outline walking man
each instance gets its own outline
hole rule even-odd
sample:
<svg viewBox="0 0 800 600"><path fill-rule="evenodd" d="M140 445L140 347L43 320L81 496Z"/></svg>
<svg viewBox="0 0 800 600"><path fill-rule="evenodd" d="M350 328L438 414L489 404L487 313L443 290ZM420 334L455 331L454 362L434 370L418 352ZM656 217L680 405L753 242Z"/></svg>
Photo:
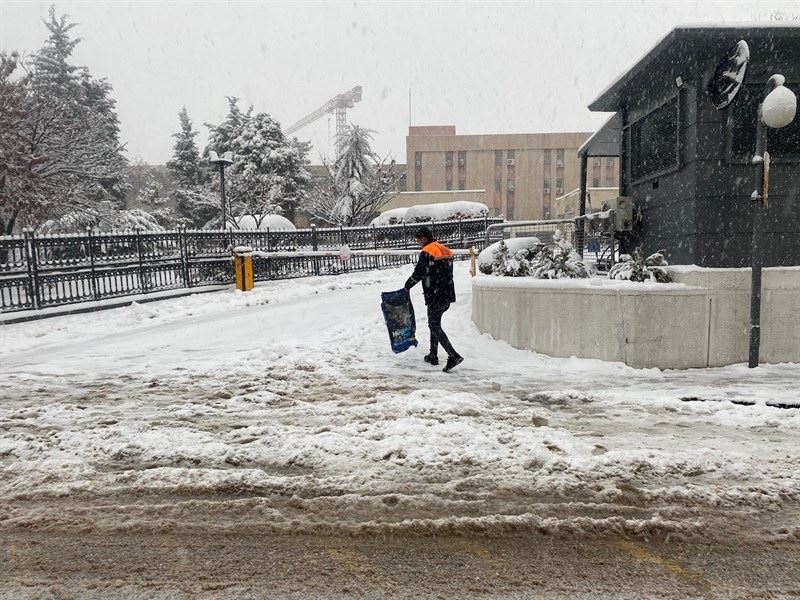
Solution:
<svg viewBox="0 0 800 600"><path fill-rule="evenodd" d="M449 372L464 360L454 349L442 327L442 316L456 300L453 278L453 254L451 250L435 240L429 227L420 227L414 234L422 249L419 259L412 275L405 284L405 289L409 290L418 283L422 282L424 296L427 307L428 322L430 333L430 353L424 357L425 362L438 366L438 346L442 345L448 356L443 372Z"/></svg>

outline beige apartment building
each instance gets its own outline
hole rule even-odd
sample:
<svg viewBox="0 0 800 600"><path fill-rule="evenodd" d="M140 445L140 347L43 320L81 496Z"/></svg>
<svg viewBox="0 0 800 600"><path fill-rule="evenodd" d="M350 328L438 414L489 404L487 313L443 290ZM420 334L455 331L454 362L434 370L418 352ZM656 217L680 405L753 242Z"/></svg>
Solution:
<svg viewBox="0 0 800 600"><path fill-rule="evenodd" d="M552 218L554 199L580 186L580 164L577 151L591 134L584 132L554 133L458 135L454 126L411 126L407 138L407 162L406 183L408 191L469 190L485 190L485 197L492 216L505 215L508 220L520 220ZM592 187L618 187L618 171L616 158L589 159L587 182Z"/></svg>

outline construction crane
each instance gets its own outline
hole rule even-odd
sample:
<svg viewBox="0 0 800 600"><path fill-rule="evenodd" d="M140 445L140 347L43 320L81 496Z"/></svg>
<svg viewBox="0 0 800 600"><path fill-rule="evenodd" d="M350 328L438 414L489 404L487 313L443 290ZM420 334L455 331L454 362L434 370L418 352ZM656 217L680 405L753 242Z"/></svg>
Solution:
<svg viewBox="0 0 800 600"><path fill-rule="evenodd" d="M310 113L288 127L285 131L285 135L289 135L308 125L327 114L335 113L336 123L336 142L337 154L342 142L342 134L346 128L347 124L346 117L346 110L353 107L355 103L360 102L362 98L362 86L356 86L348 91L337 95L326 102L323 106Z"/></svg>

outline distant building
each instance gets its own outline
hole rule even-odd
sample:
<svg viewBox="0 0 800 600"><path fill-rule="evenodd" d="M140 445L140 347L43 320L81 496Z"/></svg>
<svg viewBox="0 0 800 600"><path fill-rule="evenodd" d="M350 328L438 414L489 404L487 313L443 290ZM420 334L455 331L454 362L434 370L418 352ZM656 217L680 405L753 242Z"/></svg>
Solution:
<svg viewBox="0 0 800 600"><path fill-rule="evenodd" d="M618 153L622 164L619 194L630 197L642 216L631 241L648 252L665 248L669 262L713 267L741 267L750 265L753 205L750 194L758 187L756 169L751 160L755 152L756 114L767 79L776 72L785 76L786 86L800 96L800 26L771 24L747 26L697 26L676 28L589 105L590 110L617 113L581 148L581 155L592 161L594 156ZM768 149L771 155L770 194L764 220L764 265L800 265L800 117L787 127L768 132ZM718 62L740 39L748 43L750 58L743 86L731 104L721 110L716 110L707 87Z"/></svg>
<svg viewBox="0 0 800 600"><path fill-rule="evenodd" d="M579 186L580 178L577 150L589 137L590 133L549 133L457 135L455 126L413 126L409 128L406 151L407 165L406 181L408 190L418 192L462 190L486 190L485 203L490 207L490 216L505 215L507 219L518 220L550 218L553 213L553 202L555 198ZM592 162L590 177L593 187L616 187L618 183L618 161L614 157Z"/></svg>

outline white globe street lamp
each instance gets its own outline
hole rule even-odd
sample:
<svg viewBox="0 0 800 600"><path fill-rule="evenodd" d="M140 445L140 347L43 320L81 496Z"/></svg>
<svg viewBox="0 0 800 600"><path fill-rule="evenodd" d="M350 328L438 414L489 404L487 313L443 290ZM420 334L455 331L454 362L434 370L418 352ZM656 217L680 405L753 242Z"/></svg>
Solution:
<svg viewBox="0 0 800 600"><path fill-rule="evenodd" d="M751 298L748 366L753 368L759 365L760 337L760 318L762 263L761 235L763 214L769 199L769 182L770 156L767 149L768 135L768 128L777 129L787 126L794 120L797 110L797 99L794 93L784 86L785 76L776 73L768 81L765 88L765 96L758 108L757 119L756 152L752 161L757 167L759 187L752 193L751 198L754 202L753 211L751 261Z"/></svg>

